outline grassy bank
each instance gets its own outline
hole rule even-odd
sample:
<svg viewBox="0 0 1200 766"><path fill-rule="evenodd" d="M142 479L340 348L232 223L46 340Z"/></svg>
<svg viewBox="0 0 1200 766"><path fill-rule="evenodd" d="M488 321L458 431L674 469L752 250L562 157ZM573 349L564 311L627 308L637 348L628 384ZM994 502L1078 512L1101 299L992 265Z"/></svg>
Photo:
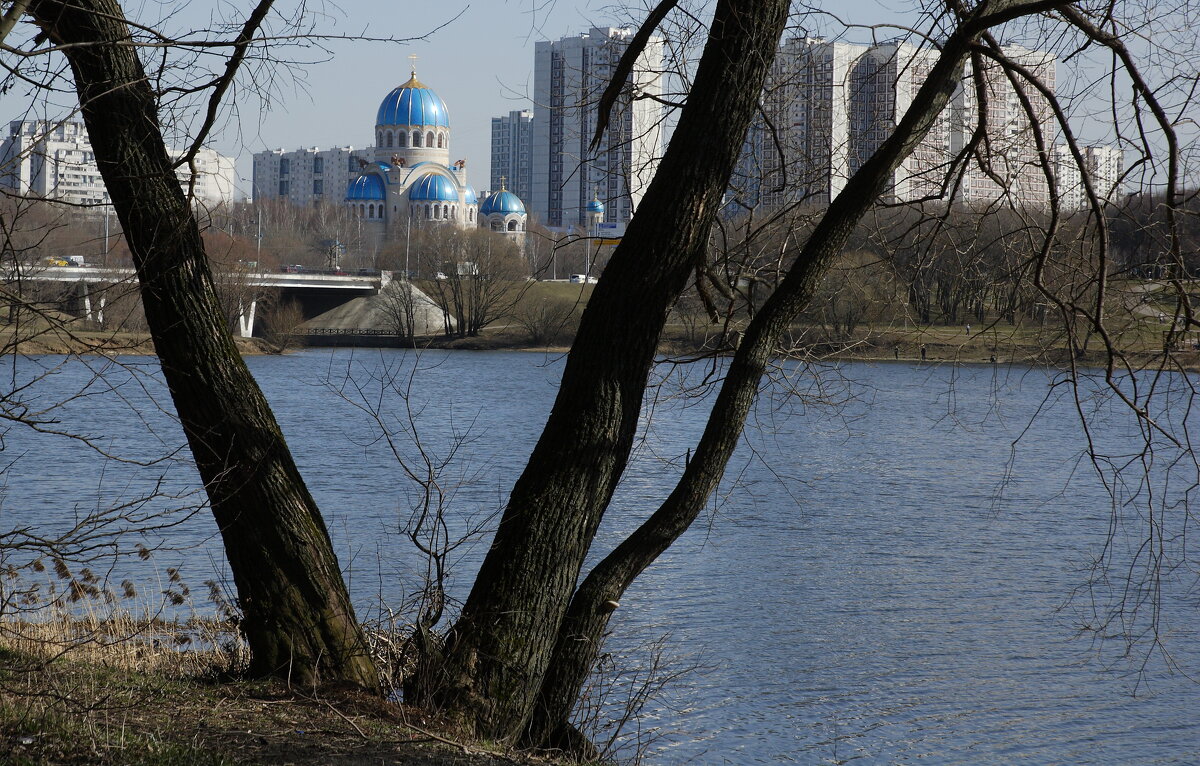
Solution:
<svg viewBox="0 0 1200 766"><path fill-rule="evenodd" d="M1073 355L1066 338L1051 319L1038 325L1027 320L1014 326L1001 320L981 325L915 325L905 319L902 307L878 302L873 320L837 327L799 321L792 328L787 351L813 360L922 361L942 363L987 363L1061 366L1069 363ZM461 338L438 336L416 339L421 347L473 350L531 350L561 352L569 348L579 319L595 285L564 282L531 282L521 287L519 298L506 314L476 336ZM1166 363L1188 369L1200 369L1200 351L1193 350L1193 337L1182 338L1168 359L1161 354L1170 306L1154 303L1158 293L1126 287L1115 291L1106 330L1131 367L1143 367ZM50 326L27 322L18 329L0 326L0 341L7 350L27 354L103 353L108 354L153 354L153 347L146 334L103 331L64 316L61 324ZM677 305L664 330L659 350L666 356L730 351L744 319L726 325L711 323L706 316ZM1089 367L1107 362L1098 337L1076 341L1084 347L1073 350L1076 362ZM236 338L244 355L270 352L263 340Z"/></svg>
<svg viewBox="0 0 1200 766"><path fill-rule="evenodd" d="M218 663L201 672L198 666L213 658L195 650L180 651L157 640L124 641L99 650L53 656L43 651L22 651L12 647L10 625L0 627L0 764L127 764L135 766L266 764L411 764L415 766L484 766L549 762L478 743L459 741L436 717L353 690L330 688L299 690L280 682L219 681Z"/></svg>

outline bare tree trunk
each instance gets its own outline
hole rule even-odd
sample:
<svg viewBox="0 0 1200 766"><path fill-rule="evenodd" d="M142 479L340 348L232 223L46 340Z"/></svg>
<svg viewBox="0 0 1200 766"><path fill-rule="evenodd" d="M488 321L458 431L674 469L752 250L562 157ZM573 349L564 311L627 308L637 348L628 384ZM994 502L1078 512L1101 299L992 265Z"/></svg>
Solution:
<svg viewBox="0 0 1200 766"><path fill-rule="evenodd" d="M807 305L820 280L903 157L911 153L957 87L972 40L989 26L1051 5L1004 0L978 4L945 43L942 56L893 137L859 171L817 226L790 272L754 318L735 357L697 453L683 480L660 510L589 576L572 602L568 602L592 539L628 458L656 345L669 309L704 254L709 233L786 19L787 2L724 0L716 5L710 36L679 123L653 183L589 303L565 369L555 406L524 473L516 484L495 539L448 644L441 670L441 700L487 737L508 738L524 734L533 744L579 744L566 721L589 669L615 598L691 523L716 484L736 444L763 371L788 323Z"/></svg>
<svg viewBox="0 0 1200 766"><path fill-rule="evenodd" d="M809 305L831 263L842 251L856 225L885 188L893 172L925 136L961 78L962 68L972 37L963 31L946 40L941 58L891 137L855 175L832 203L783 280L751 320L734 355L701 438L681 480L658 510L589 573L573 598L563 623L527 739L532 744L572 749L580 742L568 719L596 658L615 603L635 579L691 525L716 487L738 443L763 374L791 322Z"/></svg>
<svg viewBox="0 0 1200 766"><path fill-rule="evenodd" d="M196 222L176 177L159 128L155 101L119 4L114 0L34 0L28 13L68 58L98 164L132 252L154 346L221 531L244 617L243 627L252 651L252 673L282 675L300 684L343 679L376 690L379 679L368 655L323 520L295 465L268 404L237 351L224 320Z"/></svg>
<svg viewBox="0 0 1200 766"><path fill-rule="evenodd" d="M562 620L590 542L628 459L656 345L670 308L705 253L709 233L786 19L787 0L722 0L716 7L711 34L687 104L656 178L590 300L567 364L556 404L526 468L514 488L495 539L449 641L438 681L425 687L442 690L437 701L462 715L481 735L504 739L517 738L529 720Z"/></svg>

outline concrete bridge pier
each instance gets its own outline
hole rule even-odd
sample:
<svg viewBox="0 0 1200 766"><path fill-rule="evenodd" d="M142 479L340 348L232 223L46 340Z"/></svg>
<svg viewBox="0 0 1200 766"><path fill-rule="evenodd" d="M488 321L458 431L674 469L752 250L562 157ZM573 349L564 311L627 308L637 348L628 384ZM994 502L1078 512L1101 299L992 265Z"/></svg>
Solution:
<svg viewBox="0 0 1200 766"><path fill-rule="evenodd" d="M84 317L88 320L95 320L99 325L103 326L104 320L104 309L108 298L104 292L99 293L98 308L93 315L93 306L90 294L85 285L83 292Z"/></svg>
<svg viewBox="0 0 1200 766"><path fill-rule="evenodd" d="M257 298L250 300L249 309L247 312L245 305L241 299L239 299L238 316L238 328L240 337L245 338L253 337L254 325L256 312Z"/></svg>
<svg viewBox="0 0 1200 766"><path fill-rule="evenodd" d="M77 305L74 311L79 311L81 306L83 318L89 321L94 321L103 326L104 318L104 311L107 301L107 296L105 290L96 284L81 280L77 283L76 294ZM93 303L93 293L98 294L97 308Z"/></svg>

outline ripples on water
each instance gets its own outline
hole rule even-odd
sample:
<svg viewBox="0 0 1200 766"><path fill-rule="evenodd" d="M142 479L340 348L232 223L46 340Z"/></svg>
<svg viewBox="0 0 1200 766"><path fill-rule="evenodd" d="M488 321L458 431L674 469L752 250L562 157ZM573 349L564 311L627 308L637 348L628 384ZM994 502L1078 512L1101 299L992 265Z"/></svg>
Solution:
<svg viewBox="0 0 1200 766"><path fill-rule="evenodd" d="M1200 763L1200 736L1195 725L1200 693L1194 681L1166 671L1156 655L1139 677L1140 645L1131 661L1076 631L1093 620L1087 596L1069 598L1089 577L1089 564L1106 540L1113 507L1080 456L1080 433L1069 406L1050 406L1011 457L1010 445L1049 390L1044 372L1020 369L846 365L827 395L855 398L836 411L795 403L763 408L711 512L629 590L614 621L614 651L665 635L680 665L698 665L646 721L664 730L650 763L756 763ZM379 365L403 373L404 352L311 351L290 356L250 358L319 502L363 613L401 601L416 585L420 565L397 532L411 497L370 420L334 393L349 372L370 394ZM422 434L434 450L445 450L454 434L467 435L454 509L481 517L499 508L553 401L560 360L519 353L425 354L411 390ZM29 519L53 524L131 493L162 470L106 465L67 439L9 431L3 452L10 461L0 527ZM103 377L72 361L36 390L67 393L90 380L95 394L65 406L64 423L80 423L121 456L148 458L182 441L177 427L133 383L162 394L155 379L111 369ZM598 551L607 549L661 500L704 420L703 406L663 396L598 539ZM211 521L202 515L162 539L199 547L158 555L156 566L182 565L197 581L209 576L217 554ZM1199 669L1194 597L1171 605L1169 647L1184 670ZM174 492L195 491L195 474L186 464L168 464L167 487ZM464 553L453 588L464 596L483 543ZM1105 436L1125 438L1116 419ZM399 399L391 393L382 399L394 413ZM106 393L104 381L126 384Z"/></svg>

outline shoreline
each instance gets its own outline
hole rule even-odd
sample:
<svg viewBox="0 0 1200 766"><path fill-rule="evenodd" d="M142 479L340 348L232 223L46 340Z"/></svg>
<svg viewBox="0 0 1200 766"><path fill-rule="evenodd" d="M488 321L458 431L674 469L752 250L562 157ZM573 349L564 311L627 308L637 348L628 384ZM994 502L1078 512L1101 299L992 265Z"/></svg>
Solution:
<svg viewBox="0 0 1200 766"><path fill-rule="evenodd" d="M968 340L942 337L948 328L933 327L916 333L891 333L849 344L818 343L807 346L808 359L818 363L855 361L874 363L1002 365L1066 368L1070 363L1070 355L1062 345L1043 346L1029 343L1002 343L992 339L984 346L982 332ZM47 331L14 341L13 332L0 330L0 339L7 353L25 356L155 356L149 333L118 332L114 333ZM418 348L428 350L478 351L509 351L550 354L567 354L571 346L561 344L535 345L502 331L469 338L448 338L437 336L417 339L413 344L289 344L282 350L273 349L264 339L234 337L242 356L285 354L301 350L331 348ZM1200 350L1176 350L1166 356L1160 351L1129 349L1118 353L1134 369L1160 368L1187 371L1200 371ZM729 355L729 349L720 350L668 336L659 345L659 355ZM1109 362L1105 353L1089 350L1075 357L1076 366L1087 368L1105 368ZM926 355L923 359L919 349L926 346Z"/></svg>

